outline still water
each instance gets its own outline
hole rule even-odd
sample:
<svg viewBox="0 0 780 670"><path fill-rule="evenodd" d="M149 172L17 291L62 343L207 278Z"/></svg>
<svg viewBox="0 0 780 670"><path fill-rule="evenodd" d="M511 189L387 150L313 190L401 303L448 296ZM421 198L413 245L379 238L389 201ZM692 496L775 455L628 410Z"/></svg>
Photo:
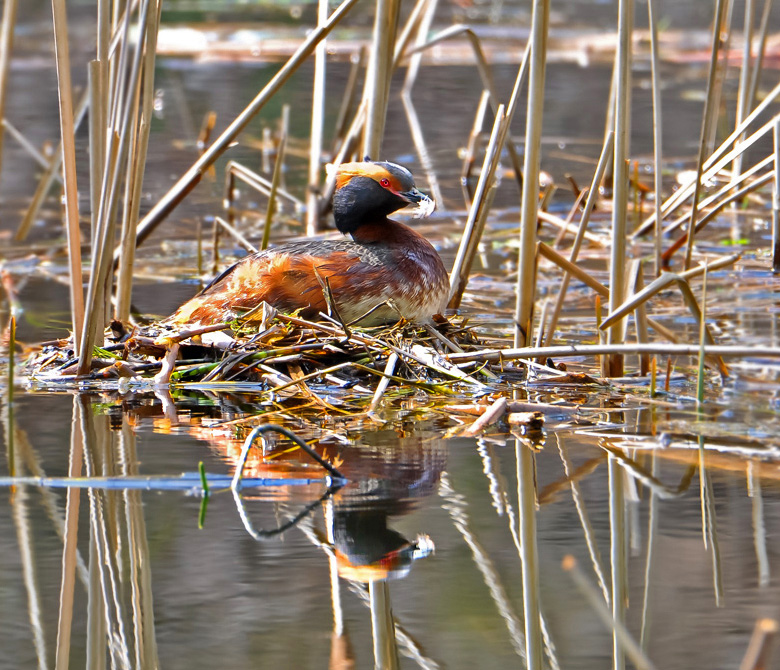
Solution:
<svg viewBox="0 0 780 670"><path fill-rule="evenodd" d="M520 521L535 520L538 557L535 567L548 668L610 668L613 656L612 630L598 618L614 571L626 584L626 629L658 668L737 668L758 619L779 619L780 512L777 371L753 367L735 370L734 380L712 392L703 422L692 408L693 390L680 384L655 403L640 386L527 389L521 399L548 403L544 434L524 437L500 423L479 440L448 435L449 428L472 418L449 407L458 401L421 394L386 400L378 423L357 412L334 416L273 402L251 390L164 392L55 393L45 388L17 389L12 415L3 414L5 453L0 475L64 478L70 473L104 477L100 486L66 491L53 480L2 488L0 499L0 668L48 668L69 656L73 668L522 668L525 654L522 561L532 561L532 541L518 537ZM275 74L277 64L206 62L172 57L159 61L158 102L147 176L147 209L198 156L194 140L204 114L216 109L219 129ZM475 69L463 64L423 67L414 97L443 197L439 217L425 229L450 263L464 205L456 176L481 89ZM543 168L562 184L567 173L587 184L600 149L611 68L562 61L549 66ZM143 248L135 304L140 313L164 315L195 291L194 230L199 222L221 212L223 161ZM713 296L737 279L750 288L737 307L714 303L711 314L726 342L760 340L777 346L778 290L755 247L765 245L765 228L750 219L746 260L735 270L714 275ZM29 343L63 335L68 318L62 264L56 255L37 273L38 262L6 240L7 267L17 278L23 311L18 338ZM47 53L31 49L13 63L10 96L6 112L37 145L56 136L55 76ZM703 67L665 64L665 98L672 118L665 139L675 160L689 160L697 143L700 103L689 91L702 86ZM240 500L227 489L252 417L261 415L292 430L336 462L349 483L331 488L319 467L281 438L268 436L251 455ZM228 156L259 169L262 128L276 125L283 102L291 104L293 136L306 138L311 69L303 68ZM493 332L508 326L503 310L514 300L502 274L511 268L511 252L486 249L484 294L480 278L465 303ZM7 140L2 175L2 229L12 231L31 193L37 168ZM383 157L420 170L400 100L392 98ZM635 154L646 157L651 148L647 72L640 65L636 76ZM335 62L329 74L328 122L335 120L349 66ZM33 245L57 240L58 205L52 198L31 238ZM286 178L292 190L302 184L306 160L293 152ZM243 198L248 234L256 233L260 206L249 192ZM497 64L498 91L509 94L517 64ZM509 174L497 202L510 212L518 205ZM734 237L729 219L708 238L712 246ZM200 462L214 489L205 506L197 467ZM531 500L518 491L518 474L533 485ZM348 404L351 391L331 392L330 402ZM575 557L580 577L561 567L566 556ZM552 206L563 212L572 199L564 192ZM595 589L595 601L583 592L582 580ZM176 483L183 472L190 478L184 491ZM292 223L279 236L301 233ZM522 118L516 119L513 133L522 136ZM554 276L543 289L555 291Z"/></svg>

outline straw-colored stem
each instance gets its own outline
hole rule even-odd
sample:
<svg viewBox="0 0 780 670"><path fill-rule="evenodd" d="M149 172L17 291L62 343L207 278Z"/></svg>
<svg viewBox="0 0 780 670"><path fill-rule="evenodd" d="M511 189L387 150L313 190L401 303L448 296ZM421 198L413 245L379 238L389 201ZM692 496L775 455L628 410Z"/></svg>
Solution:
<svg viewBox="0 0 780 670"><path fill-rule="evenodd" d="M627 591L626 586L627 572L626 555L625 514L625 498L623 488L623 471L616 457L610 453L608 459L609 487L610 554L611 574L611 593L612 617L615 622L625 625ZM623 641L617 631L613 628L613 670L623 670L625 666L625 651Z"/></svg>
<svg viewBox="0 0 780 670"><path fill-rule="evenodd" d="M676 356L699 356L699 344L677 344L657 343L639 344L635 343L616 345L567 345L544 347L531 347L496 349L486 349L479 352L470 352L446 354L445 358L455 364L474 361L485 362L493 362L515 360L524 358L569 357L579 357L610 354L621 355L646 353L650 354ZM780 348L730 345L706 345L705 354L709 356L747 358L780 358Z"/></svg>
<svg viewBox="0 0 780 670"><path fill-rule="evenodd" d="M772 127L773 121L769 121L742 142L737 141L740 135L769 107L780 94L780 84L778 84L737 128L706 160L703 167L705 171L702 175L701 181L706 182L714 177L739 154L747 150L761 139ZM665 201L661 209L664 216L668 216L682 206L693 192L695 184L692 180L687 185L680 188ZM653 227L655 219L654 211L632 235L634 237L645 234Z"/></svg>
<svg viewBox="0 0 780 670"><path fill-rule="evenodd" d="M61 141L50 159L46 168L40 178L33 196L14 237L14 241L23 241L37 218L46 197L55 181L62 181L59 174L63 158L63 149ZM89 101L88 92L84 93L78 104L75 114L74 129L78 129L85 116Z"/></svg>
<svg viewBox="0 0 780 670"><path fill-rule="evenodd" d="M538 194L546 67L546 51L549 22L549 0L534 0L532 17L527 115L526 122L520 230L520 244L518 252L518 277L515 292L515 312L514 345L519 346L531 343L535 292L537 220L538 212Z"/></svg>
<svg viewBox="0 0 780 670"><path fill-rule="evenodd" d="M770 584L770 563L767 548L767 536L763 508L763 501L761 483L761 478L756 471L756 460L750 460L747 464L747 478L748 494L751 499L752 507L752 520L754 548L756 554L757 572L757 583L759 587L764 588Z"/></svg>
<svg viewBox="0 0 780 670"><path fill-rule="evenodd" d="M660 58L658 38L658 18L656 14L656 0L648 0L648 17L650 32L651 64L652 101L653 113L653 147L655 207L656 222L654 246L655 256L655 272L657 277L662 271L661 257L661 235L662 217L661 213L662 197L662 115L660 69Z"/></svg>
<svg viewBox="0 0 780 670"><path fill-rule="evenodd" d="M4 119L11 59L18 6L18 0L5 0L0 28L0 122ZM2 163L2 155L4 132L4 126L0 123L0 167Z"/></svg>
<svg viewBox="0 0 780 670"><path fill-rule="evenodd" d="M61 139L63 156L65 216L68 250L70 289L71 317L75 347L79 348L84 320L84 298L82 284L81 253L81 236L79 226L78 193L76 177L75 136L66 7L65 0L52 0L56 62L57 68Z"/></svg>
<svg viewBox="0 0 780 670"><path fill-rule="evenodd" d="M162 0L154 0L148 20L142 79L140 109L140 117L132 159L129 165L125 207L120 244L121 253L116 292L116 318L121 321L129 320L132 292L132 280L135 258L135 244L136 228L142 195L142 191L154 103L154 79L157 38L162 4Z"/></svg>
<svg viewBox="0 0 780 670"><path fill-rule="evenodd" d="M598 197L599 187L611 158L614 144L614 134L611 130L607 135L588 194L577 231L572 246L569 261L572 265L576 262L587 228L589 220ZM551 344L563 305L572 274L566 270L562 278L555 305L551 318L545 342L547 346Z"/></svg>
<svg viewBox="0 0 780 670"><path fill-rule="evenodd" d="M536 506L535 471L533 450L521 440L515 439L515 452L517 467L519 526L518 534L521 540L523 600L526 652L526 667L530 670L542 669L543 665L543 645L540 621L539 576L539 562L536 532Z"/></svg>
<svg viewBox="0 0 780 670"><path fill-rule="evenodd" d="M640 670L651 670L655 667L642 651L631 636L624 623L612 617L600 596L596 588L591 585L579 567L575 558L568 554L563 561L563 569L569 573L578 588L585 597L598 617L620 640L622 646L631 659L632 663Z"/></svg>
<svg viewBox="0 0 780 670"><path fill-rule="evenodd" d="M467 283L474 257L483 231L478 226L480 208L495 177L495 172L501 152L501 139L506 136L506 128L504 106L500 105L498 110L486 151L482 169L475 194L463 232L457 254L450 275L450 295L447 307L456 309L459 305Z"/></svg>
<svg viewBox="0 0 780 670"><path fill-rule="evenodd" d="M773 271L776 273L780 272L780 115L774 119L773 134L774 160L774 179L772 199L772 261Z"/></svg>
<svg viewBox="0 0 780 670"><path fill-rule="evenodd" d="M150 211L138 225L136 240L137 245L143 242L163 219L174 209L199 182L205 173L233 142L238 135L262 108L278 91L289 78L311 54L320 40L324 39L354 6L358 0L346 0L334 11L325 25L311 32L307 38L285 64L262 90L185 173L168 192ZM118 259L118 249L115 253L115 259Z"/></svg>
<svg viewBox="0 0 780 670"><path fill-rule="evenodd" d="M45 156L6 118L2 118L0 124L19 145L32 158L44 169L48 169L51 161ZM59 174L56 178L60 181Z"/></svg>
<svg viewBox="0 0 780 670"><path fill-rule="evenodd" d="M613 166L614 172L612 224L611 228L610 281L610 297L609 302L610 312L624 300L625 280L627 225L627 214L629 190L628 161L630 150L631 80L633 14L633 0L620 0L618 4L618 39L615 57L615 136ZM602 358L602 373L606 376L623 376L623 361L621 357L613 355ZM618 344L623 341L625 326L623 322L617 322L607 333L607 344Z"/></svg>
<svg viewBox="0 0 780 670"><path fill-rule="evenodd" d="M725 26L727 4L726 0L717 0L716 9L716 16L713 27L712 44L706 93L700 139L695 181L693 187L693 192L685 260L685 270L690 267L695 236L698 211L698 201L702 182L702 178L707 150L708 140L719 108L714 104L713 95L716 84L718 70L717 65L721 42L721 33ZM738 123L738 128L742 125Z"/></svg>
<svg viewBox="0 0 780 670"><path fill-rule="evenodd" d="M739 125L749 113L749 107L751 103L750 94L750 71L751 51L753 39L755 5L753 0L745 0L744 9L744 19L742 53L742 61L740 69L739 83L735 125ZM732 181L741 173L742 157L740 154L735 160L732 167Z"/></svg>
<svg viewBox="0 0 780 670"><path fill-rule="evenodd" d="M63 553L59 617L56 654L56 670L64 670L68 668L69 662L73 614L74 592L77 562L78 523L81 491L74 487L68 489L66 496L66 514ZM80 410L79 399L74 397L72 418L68 477L73 478L81 477L83 461L83 437L81 430L79 414Z"/></svg>
<svg viewBox="0 0 780 670"><path fill-rule="evenodd" d="M274 214L276 207L276 198L283 167L287 137L287 129L289 126L289 105L285 105L283 109L283 129L278 148L276 161L275 161L265 219L262 239L260 249L263 250L267 249L270 239L270 233Z"/></svg>
<svg viewBox="0 0 780 670"><path fill-rule="evenodd" d="M123 110L116 109L119 105L115 97L110 115L110 140L106 152L95 239L93 240L91 270L87 296L87 317L84 324L79 351L78 375L85 375L90 369L93 346L98 334L105 325L107 299L110 294L111 252L115 235L117 209L119 202L119 185L122 178L131 140L131 123L136 114L138 95L143 50L151 0L142 0L138 24L141 37L136 44L132 62L127 77L121 77L122 85L117 84L123 91L126 85L128 102ZM120 53L120 60L124 61L128 46ZM124 30L128 33L129 29L125 24Z"/></svg>
<svg viewBox="0 0 780 670"><path fill-rule="evenodd" d="M651 490L649 496L647 543L644 577L644 587L641 622L640 646L645 653L649 646L650 608L651 588L655 550L658 532L658 496L655 491ZM653 451L650 455L651 463L651 476L658 478L658 457ZM652 369L655 370L655 364Z"/></svg>
<svg viewBox="0 0 780 670"><path fill-rule="evenodd" d="M320 227L320 217L319 194L325 106L326 74L326 40L322 39L316 47L314 54L314 75L312 93L312 103L310 135L308 183L306 215L306 233L310 236L317 234ZM318 0L318 27L322 27L327 23L328 15L328 0Z"/></svg>
<svg viewBox="0 0 780 670"><path fill-rule="evenodd" d="M351 57L350 62L350 69L345 88L344 94L335 125L334 136L334 143L333 154L337 151L338 144L343 140L349 129L350 120L357 96L359 74L365 65L366 57L366 49L362 45L358 52Z"/></svg>
<svg viewBox="0 0 780 670"><path fill-rule="evenodd" d="M760 78L762 70L763 60L765 54L772 0L764 0L764 4L758 32L759 36L758 41L758 46L753 67L751 71L747 107L749 110L755 102Z"/></svg>
<svg viewBox="0 0 780 670"><path fill-rule="evenodd" d="M493 76L486 58L482 49L480 40L476 33L469 27L460 25L455 25L436 34L431 39L409 51L410 55L432 47L440 42L463 35L468 39L475 57L477 67L484 89L489 92L490 102L494 112L496 112L500 103L497 93ZM518 185L522 190L523 176L521 161L513 142L506 145ZM512 95L512 99L516 100L519 96L519 89L524 77L532 45L532 39L527 43ZM517 103L510 101L507 107L507 117L512 118Z"/></svg>
<svg viewBox="0 0 780 670"><path fill-rule="evenodd" d="M375 160L379 159L386 117L388 96L398 11L400 6L398 0L377 0L371 53L367 75L364 96L367 106L367 112L363 143L363 154Z"/></svg>

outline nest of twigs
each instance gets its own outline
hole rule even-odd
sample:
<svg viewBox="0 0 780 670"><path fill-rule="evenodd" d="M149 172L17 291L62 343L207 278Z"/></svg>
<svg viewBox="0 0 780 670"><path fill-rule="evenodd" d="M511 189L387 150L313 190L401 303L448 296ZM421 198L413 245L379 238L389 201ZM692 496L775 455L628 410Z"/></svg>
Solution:
<svg viewBox="0 0 780 670"><path fill-rule="evenodd" d="M107 332L104 346L95 349L91 372L76 377L77 361L72 339L43 343L25 362L21 371L31 383L83 386L92 382L116 381L176 384L251 384L283 396L310 395L313 387L342 388L373 395L383 392L390 382L437 393L454 393L453 385L483 385L497 377L478 362L457 366L445 359L447 353L480 350L480 342L465 321L440 318L432 324L421 326L404 322L376 328L349 327L325 316L317 322L268 310L261 321L242 320L179 331L163 323L129 329L116 322Z"/></svg>

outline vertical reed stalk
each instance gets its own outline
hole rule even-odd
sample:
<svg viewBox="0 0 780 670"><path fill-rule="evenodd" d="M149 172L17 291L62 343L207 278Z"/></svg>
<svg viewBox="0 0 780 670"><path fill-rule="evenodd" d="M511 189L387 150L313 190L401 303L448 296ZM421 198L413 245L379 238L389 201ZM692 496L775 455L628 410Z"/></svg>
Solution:
<svg viewBox="0 0 780 670"><path fill-rule="evenodd" d="M694 183L692 205L688 229L686 253L684 266L686 270L690 268L695 237L695 231L698 215L698 203L701 186L703 168L707 151L708 140L719 108L714 103L713 96L716 84L718 55L720 50L721 33L724 28L727 5L727 0L717 0L716 13L713 29L711 53L707 89L702 122L696 174L696 179Z"/></svg>
<svg viewBox="0 0 780 670"><path fill-rule="evenodd" d="M519 531L521 541L523 600L526 652L526 669L531 670L540 670L543 666L543 648L541 626L539 590L539 570L536 528L536 499L534 458L532 449L517 438L514 445L517 464Z"/></svg>
<svg viewBox="0 0 780 670"><path fill-rule="evenodd" d="M15 427L14 412L14 385L15 363L16 335L16 317L12 314L9 320L8 329L9 338L8 359L6 408L5 417L7 459L9 476L13 477L17 476L16 463Z"/></svg>
<svg viewBox="0 0 780 670"><path fill-rule="evenodd" d="M619 0L618 19L618 41L616 53L615 106L615 137L613 167L614 173L613 209L611 235L612 246L610 261L610 288L609 307L610 313L624 301L626 255L628 193L629 189L628 162L630 147L631 79L633 16L633 0ZM623 356L614 354L602 357L602 371L605 376L623 376ZM621 344L624 336L624 321L619 321L608 331L607 344Z"/></svg>
<svg viewBox="0 0 780 670"><path fill-rule="evenodd" d="M146 215L137 227L136 246L144 241L156 227L186 196L199 182L204 174L262 108L278 91L289 78L311 54L319 41L325 38L330 32L356 4L358 0L346 0L332 13L326 24L310 33L306 39L280 70L252 101L205 151L166 194ZM120 250L116 250L114 256L116 261Z"/></svg>
<svg viewBox="0 0 780 670"><path fill-rule="evenodd" d="M80 489L76 487L69 487L66 496L66 512L63 553L59 617L56 654L56 670L67 670L69 664L77 557L78 524L80 501ZM83 460L83 439L79 414L81 410L79 399L74 397L71 427L70 454L68 473L69 478L81 477Z"/></svg>
<svg viewBox="0 0 780 670"><path fill-rule="evenodd" d="M369 596L374 657L374 667L383 670L397 670L399 662L394 629L394 625L389 588L386 580L371 580L369 584Z"/></svg>
<svg viewBox="0 0 780 670"><path fill-rule="evenodd" d="M644 578L644 588L641 621L640 646L645 653L649 647L650 611L650 603L654 553L658 532L658 495L653 489L649 490L648 533ZM658 457L653 451L650 455L651 463L651 476L658 478ZM655 377L655 358L653 358L652 370ZM651 410L656 409L651 406ZM653 390L655 385L653 381Z"/></svg>
<svg viewBox="0 0 780 670"><path fill-rule="evenodd" d="M505 135L507 127L503 104L498 109L487 148L477 187L450 275L450 296L447 307L458 308L467 283L471 265L476 254L482 229L478 229L479 213L480 208L494 179L496 169L501 152L501 144L500 139Z"/></svg>
<svg viewBox="0 0 780 670"><path fill-rule="evenodd" d="M775 118L773 128L774 160L774 181L772 199L772 262L773 272L780 273L780 115Z"/></svg>
<svg viewBox="0 0 780 670"><path fill-rule="evenodd" d="M398 0L377 0L371 54L364 95L367 106L367 113L363 144L363 154L375 160L379 159L386 117L388 96L398 11L400 4Z"/></svg>
<svg viewBox="0 0 780 670"><path fill-rule="evenodd" d="M71 312L74 342L75 348L79 349L84 319L84 298L82 284L81 251L81 236L79 226L78 193L76 177L75 138L67 20L65 0L52 0L56 62L58 79L58 91L62 148L63 156L65 216L68 250Z"/></svg>
<svg viewBox="0 0 780 670"><path fill-rule="evenodd" d="M532 340L533 311L535 294L536 253L539 179L546 64L546 50L548 33L550 5L549 0L534 0L533 4L528 102L526 123L521 216L520 248L518 254L518 278L516 291L514 347L529 346Z"/></svg>
<svg viewBox="0 0 780 670"><path fill-rule="evenodd" d="M760 466L760 461L750 460L747 464L747 476L748 494L751 499L752 507L752 519L754 548L756 556L758 578L757 582L759 587L767 587L770 582L770 563L767 548L767 537L765 521L763 511L763 501L760 474L756 473L756 468Z"/></svg>
<svg viewBox="0 0 780 670"><path fill-rule="evenodd" d="M624 473L615 455L610 452L608 458L609 492L610 546L612 609L613 620L624 627L627 595L626 582L627 576L625 522L625 500L623 482ZM624 644L615 627L613 633L613 670L625 670Z"/></svg>
<svg viewBox="0 0 780 670"><path fill-rule="evenodd" d="M271 189L269 194L263 233L260 249L263 250L267 249L270 239L270 234L274 212L276 208L276 200L284 162L287 137L287 129L289 126L289 105L283 106L283 115L282 132L277 152L277 158L275 162L272 177Z"/></svg>
<svg viewBox="0 0 780 670"><path fill-rule="evenodd" d="M749 112L749 107L751 103L750 92L750 64L753 39L753 29L755 9L754 0L745 0L742 54L742 61L740 71L737 106L736 111L735 126L739 126ZM735 158L732 168L731 182L734 183L742 171L742 165L743 155L741 154Z"/></svg>
<svg viewBox="0 0 780 670"><path fill-rule="evenodd" d="M614 144L614 132L610 130L607 135L593 178L582 213L578 229L573 242L569 260L572 264L576 262L587 228L588 223L599 194L599 187L604 177L607 168L611 161ZM562 278L561 283L545 341L546 347L551 345L571 277L570 272L565 272Z"/></svg>
<svg viewBox="0 0 780 670"><path fill-rule="evenodd" d="M315 48L314 57L314 78L312 94L312 106L309 163L306 217L306 234L310 236L315 235L320 227L319 216L320 212L319 199L319 193L324 122L326 67L326 40L322 39ZM318 27L322 28L327 22L328 16L328 0L318 0Z"/></svg>
<svg viewBox="0 0 780 670"><path fill-rule="evenodd" d="M5 0L0 28L0 122L4 119L11 59L18 6L18 0ZM4 132L4 125L0 123L0 168L2 164L2 155Z"/></svg>
<svg viewBox="0 0 780 670"><path fill-rule="evenodd" d="M765 0L759 28L758 46L755 58L755 62L751 71L748 99L748 110L752 107L755 102L762 68L763 60L765 54L770 14L772 4L772 0Z"/></svg>
<svg viewBox="0 0 780 670"><path fill-rule="evenodd" d="M660 59L658 39L658 18L656 14L656 0L648 0L648 16L650 32L651 64L652 100L653 114L653 144L655 208L655 239L654 243L655 259L655 275L659 276L662 270L661 250L662 222L663 218L661 213L662 197L662 116L660 70Z"/></svg>
<svg viewBox="0 0 780 670"><path fill-rule="evenodd" d="M140 123L137 131L136 150L128 167L129 175L125 198L125 214L123 218L120 247L121 253L116 293L116 318L121 321L129 320L132 291L132 280L135 257L135 247L136 227L139 213L154 101L154 76L157 38L162 4L162 0L153 0L154 3L148 21L142 78Z"/></svg>
<svg viewBox="0 0 780 670"><path fill-rule="evenodd" d="M119 96L125 105L121 108L118 98L114 96L109 123L111 141L107 147L96 232L96 237L93 241L91 271L87 297L88 309L79 350L79 361L77 374L84 375L89 371L94 343L105 324L105 305L110 292L111 259L116 227L116 214L119 202L119 185L122 178L131 140L130 125L137 112L133 102L137 103L142 58L147 30L149 11L151 0L141 0L138 24L138 39L129 72L125 75L120 65L117 87L121 92L128 88L125 94ZM129 31L129 6L124 26L125 36ZM130 48L126 44L120 56L120 64L126 60L125 52Z"/></svg>

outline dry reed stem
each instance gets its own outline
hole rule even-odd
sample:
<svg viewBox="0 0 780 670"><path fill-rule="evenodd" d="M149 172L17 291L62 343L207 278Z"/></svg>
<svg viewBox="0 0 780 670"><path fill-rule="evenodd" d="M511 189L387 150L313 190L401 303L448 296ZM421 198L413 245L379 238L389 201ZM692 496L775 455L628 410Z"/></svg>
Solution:
<svg viewBox="0 0 780 670"><path fill-rule="evenodd" d="M625 281L628 199L630 187L627 162L630 154L631 78L633 15L633 0L618 0L618 33L615 57L615 102L614 117L615 133L613 167L614 172L613 189L613 204L611 234L611 247L609 274L610 295L609 302L610 312L623 302ZM602 359L602 373L606 376L623 376L623 360L618 356L608 356ZM607 344L618 344L622 342L624 325L617 321L607 333Z"/></svg>
<svg viewBox="0 0 780 670"><path fill-rule="evenodd" d="M434 46L440 42L462 35L468 39L476 59L477 68L485 90L489 92L491 105L495 114L500 103L497 95L493 76L482 49L480 39L472 29L466 26L456 25L441 31L423 44L416 47L408 52L411 55ZM514 144L510 142L507 147L518 184L522 190L523 173L520 159ZM531 40L526 47L517 78L522 82L531 48ZM509 119L513 116L515 106L510 103L507 107ZM517 79L515 86L518 93L513 92L512 97L519 95L519 85Z"/></svg>
<svg viewBox="0 0 780 670"><path fill-rule="evenodd" d="M289 78L311 54L319 42L324 39L354 6L358 0L345 0L332 14L325 25L311 32L285 64L244 110L240 113L214 142L145 216L138 226L136 240L136 245L142 243L168 214L174 209L199 182L203 175L230 146L238 135L262 108L278 91ZM116 249L114 256L116 261L119 253Z"/></svg>
<svg viewBox="0 0 780 670"><path fill-rule="evenodd" d="M18 0L5 0L0 28L0 121L4 120L8 88L8 82L13 49L14 33L18 8ZM0 167L2 163L2 156L4 133L4 125L0 124Z"/></svg>
<svg viewBox="0 0 780 670"><path fill-rule="evenodd" d="M393 51L397 21L397 15L400 5L399 0L377 0L376 5L371 54L366 77L364 96L367 110L363 141L363 155L368 156L375 160L379 160L386 117L390 80L392 69Z"/></svg>
<svg viewBox="0 0 780 670"><path fill-rule="evenodd" d="M780 625L776 619L768 618L757 619L748 647L738 670L764 670L769 668L773 654Z"/></svg>
<svg viewBox="0 0 780 670"><path fill-rule="evenodd" d="M526 123L520 229L520 243L518 251L518 276L515 290L514 341L515 346L531 343L535 294L537 220L539 211L538 192L545 83L546 52L549 22L549 2L534 0L530 44L528 97ZM538 620L535 625L538 629Z"/></svg>
<svg viewBox="0 0 780 670"><path fill-rule="evenodd" d="M465 154L461 174L461 187L466 208L470 208L473 197L470 191L469 183L475 161L476 148L480 138L489 100L489 91L483 89L466 146Z"/></svg>
<svg viewBox="0 0 780 670"><path fill-rule="evenodd" d="M119 202L119 188L129 150L132 120L137 117L138 91L144 43L148 37L148 19L151 0L141 0L138 27L140 38L136 44L129 72L123 69L129 47L126 42L122 46L111 111L109 115L109 131L112 136L106 152L95 239L92 242L92 264L87 296L87 311L79 347L79 361L76 375L85 375L90 369L93 346L105 323L107 305L110 294L111 258L116 226L116 214ZM130 11L125 14L124 33L129 35Z"/></svg>
<svg viewBox="0 0 780 670"><path fill-rule="evenodd" d="M88 123L89 134L90 192L91 218L90 241L97 240L97 219L99 212L101 186L103 173L102 169L105 161L107 110L107 99L106 92L102 87L107 73L108 63L100 60L93 60L88 63L88 84L89 106L90 111Z"/></svg>
<svg viewBox="0 0 780 670"><path fill-rule="evenodd" d="M745 0L742 53L742 62L740 68L737 104L736 108L735 125L739 125L747 115L751 101L749 96L750 82L750 69L751 51L753 39L755 5L753 0ZM732 181L742 172L742 156L740 155L735 160L732 167Z"/></svg>
<svg viewBox="0 0 780 670"><path fill-rule="evenodd" d="M260 250L250 242L234 227L225 220L220 217L215 217L215 222L233 237L239 245L243 247L248 253L255 253Z"/></svg>
<svg viewBox="0 0 780 670"><path fill-rule="evenodd" d="M33 196L14 237L14 241L22 241L26 238L42 207L46 197L55 181L62 181L59 174L63 158L62 142L60 141L46 168L40 178ZM78 129L85 115L89 103L88 94L85 93L80 100L75 113L74 130Z"/></svg>
<svg viewBox="0 0 780 670"><path fill-rule="evenodd" d="M780 272L780 114L774 120L773 135L774 157L774 178L772 200L772 217L771 221L772 235L772 258L773 270L775 273Z"/></svg>
<svg viewBox="0 0 780 670"><path fill-rule="evenodd" d="M20 146L32 158L44 169L48 169L52 160L45 156L6 118L2 118L0 124ZM57 174L56 179L61 182L61 178Z"/></svg>
<svg viewBox="0 0 780 670"><path fill-rule="evenodd" d="M157 39L163 0L153 0L154 4L152 8L146 30L146 41L143 66L140 107L140 115L137 119L138 127L136 137L137 150L131 153L132 161L128 167L128 177L125 199L125 210L123 218L120 244L121 252L116 292L116 318L121 321L128 321L130 313L135 253L136 226L139 214L154 102L154 79Z"/></svg>
<svg viewBox="0 0 780 670"><path fill-rule="evenodd" d="M576 262L581 246L586 234L588 223L599 194L599 185L602 181L607 167L611 158L614 144L614 131L608 131L606 139L591 184L570 253L569 261L572 265ZM558 294L548 329L545 344L549 346L553 339L555 330L563 305L571 276L571 272L565 271Z"/></svg>
<svg viewBox="0 0 780 670"><path fill-rule="evenodd" d="M433 200L441 207L443 203L443 198L438 179L424 137L412 98L412 90L417 78L422 58L422 52L417 51L410 57L404 82L401 92L401 98L407 118L415 147L420 161L421 167L426 177ZM415 12L423 12L417 22L413 23L414 16L409 19L403 35L399 39L396 53L402 53L411 34L411 28L416 27L416 44L421 45L425 42L432 23L437 6L437 0L419 0L415 7ZM408 28L409 37L405 36Z"/></svg>
<svg viewBox="0 0 780 670"><path fill-rule="evenodd" d="M322 39L315 48L314 57L314 74L312 94L312 104L309 153L309 161L306 218L306 234L310 236L315 235L320 227L320 210L318 193L320 184L321 160L323 141L327 54L326 47L326 40ZM328 21L328 0L318 0L318 27L322 27Z"/></svg>
<svg viewBox="0 0 780 670"><path fill-rule="evenodd" d="M778 84L751 113L707 159L704 163L704 172L701 179L706 182L715 176L739 154L747 150L767 133L772 126L772 121L768 122L743 141L738 141L739 136L759 117L780 94L780 84ZM690 182L676 191L663 204L661 210L663 215L667 216L680 207L694 191L694 183ZM634 237L646 234L654 223L656 215L654 211L632 235ZM732 150L728 149L736 142Z"/></svg>
<svg viewBox="0 0 780 670"><path fill-rule="evenodd" d="M276 200L283 169L289 125L289 113L290 109L289 105L284 105L282 113L282 130L273 171L264 224L263 233L260 249L263 250L267 249L269 244L271 227L276 207ZM308 229L306 234L312 234Z"/></svg>
<svg viewBox="0 0 780 670"><path fill-rule="evenodd" d="M52 0L56 63L58 80L58 90L61 138L63 155L65 216L68 250L70 289L71 317L75 347L79 348L84 320L84 298L82 284L81 253L81 236L79 226L78 193L76 177L75 136L67 19L65 0Z"/></svg>
<svg viewBox="0 0 780 670"><path fill-rule="evenodd" d="M763 61L765 54L772 0L765 0L759 28L759 44L757 50L753 67L751 72L747 108L752 107L756 99Z"/></svg>
<svg viewBox="0 0 780 670"><path fill-rule="evenodd" d="M482 168L476 190L450 275L450 294L447 307L456 310L459 306L467 283L471 268L483 230L479 226L479 211L486 195L495 178L495 172L501 153L501 140L506 134L506 120L504 106L499 105L490 138L486 150ZM484 226L485 217L480 220Z"/></svg>
<svg viewBox="0 0 780 670"><path fill-rule="evenodd" d="M684 268L689 269L691 262L696 230L699 202L699 194L701 189L703 168L709 139L718 110L713 98L717 77L717 62L720 49L722 32L725 28L727 0L717 0L716 7L716 17L713 28L712 44L706 95L702 122L698 156L688 231L687 244ZM738 121L737 126L741 125Z"/></svg>
<svg viewBox="0 0 780 670"><path fill-rule="evenodd" d="M725 205L720 201L736 188L773 163L773 156L769 155L739 175L732 181L726 184L716 192L701 201L699 208L702 211L720 203L719 210ZM686 213L678 218L663 229L663 234L668 234L676 230L688 220L689 214Z"/></svg>
<svg viewBox="0 0 780 670"><path fill-rule="evenodd" d="M702 312L696 299L687 281L678 275L671 273L664 273L649 284L642 290L630 297L621 304L612 309L599 327L603 330L609 328L642 305L648 300L671 285L676 284L681 293L685 303L699 328L703 328L706 345L714 345L715 341L703 318ZM718 364L722 372L725 376L728 371L723 361L719 359Z"/></svg>
<svg viewBox="0 0 780 670"><path fill-rule="evenodd" d="M658 39L658 20L655 9L657 0L647 0L648 8L648 18L650 33L652 102L653 112L653 151L654 173L654 202L656 218L654 247L655 261L654 269L657 277L662 272L661 250L661 234L662 218L661 214L662 194L662 104L660 72L660 57Z"/></svg>

